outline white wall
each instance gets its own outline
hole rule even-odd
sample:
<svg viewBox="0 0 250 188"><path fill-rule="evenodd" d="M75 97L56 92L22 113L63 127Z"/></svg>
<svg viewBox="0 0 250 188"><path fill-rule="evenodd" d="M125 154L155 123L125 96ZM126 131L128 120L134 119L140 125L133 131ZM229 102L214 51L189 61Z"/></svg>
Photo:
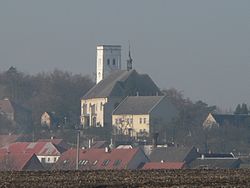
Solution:
<svg viewBox="0 0 250 188"><path fill-rule="evenodd" d="M58 160L60 156L37 156L37 157L42 164L42 160L44 157L45 161L43 162L50 164L57 162L57 160Z"/></svg>
<svg viewBox="0 0 250 188"><path fill-rule="evenodd" d="M97 46L97 52L96 71L96 84L98 83L108 75L114 70L120 70L121 68L121 46L113 45L99 45L101 46ZM114 65L113 63L114 60Z"/></svg>

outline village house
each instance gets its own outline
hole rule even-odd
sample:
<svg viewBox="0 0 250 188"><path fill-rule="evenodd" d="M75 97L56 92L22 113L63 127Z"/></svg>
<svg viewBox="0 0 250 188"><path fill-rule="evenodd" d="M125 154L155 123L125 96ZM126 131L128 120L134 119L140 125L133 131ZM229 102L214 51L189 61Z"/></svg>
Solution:
<svg viewBox="0 0 250 188"><path fill-rule="evenodd" d="M2 150L2 152L21 153L29 153L36 154L37 157L42 164L52 164L56 162L59 158L61 155L61 153L53 143L49 142L17 142L0 148L0 153Z"/></svg>
<svg viewBox="0 0 250 188"><path fill-rule="evenodd" d="M183 162L187 165L192 161L199 157L200 155L195 147L181 147L183 146L178 147L174 146L175 147L157 147L153 149L149 156L150 161L153 162Z"/></svg>
<svg viewBox="0 0 250 188"><path fill-rule="evenodd" d="M142 95L155 95L161 92L148 75L142 75L138 74L135 70L125 71L127 70L119 70L121 71L116 71L112 73L105 79L101 81L90 90L81 100L81 125L84 127L103 127L107 126L111 127L112 121L112 112L126 96L139 94Z"/></svg>
<svg viewBox="0 0 250 188"><path fill-rule="evenodd" d="M16 152L12 152L0 151L0 171L29 171L44 170L44 169L41 163L38 159L36 155L33 153Z"/></svg>
<svg viewBox="0 0 250 188"><path fill-rule="evenodd" d="M155 133L160 134L157 136L162 137L162 128L168 126L172 125L178 116L178 112L175 106L171 102L169 98L165 96L128 96L123 100L113 112L112 119L112 123L115 135L127 135L134 138L139 139L141 138L142 140L151 136Z"/></svg>
<svg viewBox="0 0 250 188"><path fill-rule="evenodd" d="M229 126L227 125L235 126L239 126L244 125L248 122L249 124L250 120L250 115L244 114L219 114L209 113L206 119L204 120L203 125L204 128L208 128L224 126Z"/></svg>
<svg viewBox="0 0 250 188"><path fill-rule="evenodd" d="M41 116L41 125L44 127L48 127L50 129L57 128L59 125L59 121L57 117L56 116L55 112L44 112Z"/></svg>
<svg viewBox="0 0 250 188"><path fill-rule="evenodd" d="M189 168L196 169L235 169L240 167L241 161L240 159L231 154L223 154L209 153L207 154L202 154L194 160L192 161L188 164Z"/></svg>
<svg viewBox="0 0 250 188"><path fill-rule="evenodd" d="M79 170L103 170L103 169L107 170L136 169L140 168L145 164L143 163L150 162L146 156L143 151L139 148L127 149L109 149L108 147L104 149L79 149L79 158L78 165ZM62 154L62 155L56 164L55 163L54 169L59 170L76 170L76 157L77 153L76 149L71 149L66 152Z"/></svg>

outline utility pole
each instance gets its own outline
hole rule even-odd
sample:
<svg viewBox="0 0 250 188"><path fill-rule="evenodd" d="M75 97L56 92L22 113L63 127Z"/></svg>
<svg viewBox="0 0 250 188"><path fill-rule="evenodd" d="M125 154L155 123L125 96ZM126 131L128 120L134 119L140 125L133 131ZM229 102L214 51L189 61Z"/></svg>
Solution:
<svg viewBox="0 0 250 188"><path fill-rule="evenodd" d="M79 149L80 135L80 130L77 130L77 142L76 155L76 170L79 170Z"/></svg>

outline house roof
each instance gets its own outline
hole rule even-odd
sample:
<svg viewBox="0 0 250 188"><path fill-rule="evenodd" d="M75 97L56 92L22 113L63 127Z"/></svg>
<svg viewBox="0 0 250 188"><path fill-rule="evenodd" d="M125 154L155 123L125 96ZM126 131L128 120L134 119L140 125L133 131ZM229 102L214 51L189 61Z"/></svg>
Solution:
<svg viewBox="0 0 250 188"><path fill-rule="evenodd" d="M242 123L244 123L244 121L248 118L250 118L250 115L244 114L211 114L219 125L228 124L234 125L238 125Z"/></svg>
<svg viewBox="0 0 250 188"><path fill-rule="evenodd" d="M212 158L234 158L234 155L231 153L203 153L202 155L201 153L199 157Z"/></svg>
<svg viewBox="0 0 250 188"><path fill-rule="evenodd" d="M140 153L144 154L140 148L132 149L113 149L108 152L105 152L105 149L94 149L90 148L92 149L81 149L79 152L79 169L82 170L108 169L126 169L128 165L135 156ZM76 165L76 149L71 149L62 154L55 166L56 169L67 170L71 170L75 169Z"/></svg>
<svg viewBox="0 0 250 188"><path fill-rule="evenodd" d="M194 147L157 147L156 149L155 147L149 156L150 161L155 162L162 162L160 161L169 162L185 162L186 159L189 154L193 151L198 154L197 155L197 156L199 155Z"/></svg>
<svg viewBox="0 0 250 188"><path fill-rule="evenodd" d="M127 96L113 112L113 115L128 114L146 114L150 112L154 106L158 104L164 97L165 96Z"/></svg>
<svg viewBox="0 0 250 188"><path fill-rule="evenodd" d="M180 169L184 168L185 163L183 162L148 162L147 164L146 162L142 169L146 170L153 169Z"/></svg>
<svg viewBox="0 0 250 188"><path fill-rule="evenodd" d="M61 154L55 146L50 142L17 142L0 148L0 151L10 152L29 153L34 153L38 156L56 156L61 155Z"/></svg>
<svg viewBox="0 0 250 188"><path fill-rule="evenodd" d="M224 158L226 159L220 158L208 158L200 159L202 158L197 158L189 164L190 169L191 168L214 169L222 169L235 168L239 168L241 162L240 159L236 158Z"/></svg>
<svg viewBox="0 0 250 188"><path fill-rule="evenodd" d="M128 70L117 70L112 72L112 73L102 80L87 92L82 98L83 99L100 98L104 97L117 96L122 96L135 95L137 91L138 92L144 95L152 95L157 93L157 91L160 95L160 91L159 89L149 76L144 74L139 74L134 70L126 71Z"/></svg>
<svg viewBox="0 0 250 188"><path fill-rule="evenodd" d="M1 111L5 113L14 113L14 108L12 104L9 99L2 99L4 100L0 100L0 111Z"/></svg>
<svg viewBox="0 0 250 188"><path fill-rule="evenodd" d="M66 151L68 148L69 150L69 145L62 139L53 138L49 139L40 139L36 142L51 142L57 149L60 153L62 153Z"/></svg>
<svg viewBox="0 0 250 188"><path fill-rule="evenodd" d="M33 157L37 158L35 154L33 153L29 153L11 152L7 152L1 151L0 154L0 170L16 170L18 171L25 170L24 168Z"/></svg>

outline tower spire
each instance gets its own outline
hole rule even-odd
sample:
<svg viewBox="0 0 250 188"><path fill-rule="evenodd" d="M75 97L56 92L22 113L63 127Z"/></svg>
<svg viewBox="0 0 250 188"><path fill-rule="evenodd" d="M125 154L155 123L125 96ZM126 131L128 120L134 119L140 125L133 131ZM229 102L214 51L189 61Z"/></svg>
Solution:
<svg viewBox="0 0 250 188"><path fill-rule="evenodd" d="M130 42L129 44L129 57L127 61L127 71L132 70L132 61L133 61L131 57L130 48Z"/></svg>

